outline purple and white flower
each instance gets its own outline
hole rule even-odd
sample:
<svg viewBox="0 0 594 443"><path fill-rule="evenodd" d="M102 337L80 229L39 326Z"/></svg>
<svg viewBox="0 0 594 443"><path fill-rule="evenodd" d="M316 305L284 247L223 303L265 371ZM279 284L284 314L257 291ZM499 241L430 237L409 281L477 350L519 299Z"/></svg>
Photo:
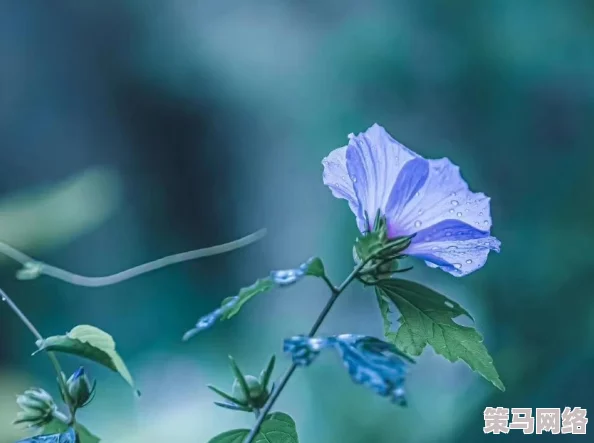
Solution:
<svg viewBox="0 0 594 443"><path fill-rule="evenodd" d="M385 217L389 238L416 234L405 253L425 261L429 267L438 267L455 276L464 276L482 267L485 263L490 249L499 252L500 241L491 235L490 198L481 193L472 192L460 174L459 168L446 158L434 160L425 159L394 140L381 126L376 124L360 135L349 135L349 145L333 150L322 162L324 167L323 180L335 197L345 199L356 217L359 230L363 233L373 230L374 219L378 212Z"/></svg>

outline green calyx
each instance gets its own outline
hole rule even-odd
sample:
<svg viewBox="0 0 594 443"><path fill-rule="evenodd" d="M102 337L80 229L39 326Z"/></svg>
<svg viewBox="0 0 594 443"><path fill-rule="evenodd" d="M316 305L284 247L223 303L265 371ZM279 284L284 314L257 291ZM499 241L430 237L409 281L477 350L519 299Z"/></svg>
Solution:
<svg viewBox="0 0 594 443"><path fill-rule="evenodd" d="M207 387L227 401L224 402L215 402L215 405L228 409L246 412L253 412L258 410L264 406L270 396L270 392L274 390L274 383L270 388L268 387L275 363L275 357L272 356L267 365L261 372L259 377L248 375L244 375L239 368L234 359L230 357L231 368L235 377L232 387L232 393L228 394L213 386Z"/></svg>
<svg viewBox="0 0 594 443"><path fill-rule="evenodd" d="M374 282L384 278L389 278L393 273L406 271L411 268L401 268L399 264L399 260L405 258L404 252L410 245L414 235L397 237L393 239L388 239L387 227L385 217L380 216L378 211L375 221L373 230L360 237L358 237L353 248L353 257L356 263L367 262L359 274L360 280L367 284L374 284Z"/></svg>
<svg viewBox="0 0 594 443"><path fill-rule="evenodd" d="M26 427L42 427L52 420L57 407L51 395L41 388L32 388L17 397L17 403L22 410L17 413L17 417L12 423L16 425L22 425Z"/></svg>

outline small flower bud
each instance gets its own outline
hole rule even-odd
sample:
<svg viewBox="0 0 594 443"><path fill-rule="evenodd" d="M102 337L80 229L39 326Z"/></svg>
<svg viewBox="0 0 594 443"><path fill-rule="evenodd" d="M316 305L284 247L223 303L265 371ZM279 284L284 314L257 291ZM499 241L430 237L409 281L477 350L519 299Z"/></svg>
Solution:
<svg viewBox="0 0 594 443"><path fill-rule="evenodd" d="M41 427L49 423L52 419L53 415L57 408L51 395L42 389L38 388L32 388L17 397L17 404L21 407L22 411L17 414L17 418L12 423L16 425L22 424L28 427Z"/></svg>
<svg viewBox="0 0 594 443"><path fill-rule="evenodd" d="M87 405L91 401L94 396L95 388L95 383L91 384L82 366L77 371L70 376L66 383L68 395L72 402L72 406L76 408L81 408Z"/></svg>
<svg viewBox="0 0 594 443"><path fill-rule="evenodd" d="M258 397L263 393L263 388L259 381L256 377L250 375L246 375L245 380L249 390L250 400ZM233 397L234 397L242 402L248 402L248 399L247 399L239 381L236 379L233 384L232 389L232 393Z"/></svg>

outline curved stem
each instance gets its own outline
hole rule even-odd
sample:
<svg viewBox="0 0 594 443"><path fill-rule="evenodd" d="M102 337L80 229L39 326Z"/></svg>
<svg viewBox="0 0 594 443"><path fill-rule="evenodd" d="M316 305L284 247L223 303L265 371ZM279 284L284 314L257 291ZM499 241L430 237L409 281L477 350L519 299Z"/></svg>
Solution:
<svg viewBox="0 0 594 443"><path fill-rule="evenodd" d="M89 277L76 274L38 261L7 244L0 242L0 252L25 266L32 267L33 278L39 275L46 275L75 285L89 287L99 287L111 285L136 277L142 274L154 271L173 264L228 252L241 248L257 241L264 237L266 233L265 228L239 239L220 245L175 254L152 261L111 275L98 277Z"/></svg>
<svg viewBox="0 0 594 443"><path fill-rule="evenodd" d="M0 298L6 303L23 323L32 333L35 337L37 341L43 341L43 337L37 329L28 318L5 292L0 288ZM66 384L63 375L63 371L57 358L53 352L46 352L46 353L52 364L55 370L60 388L64 393L68 392ZM70 405L66 398L67 405L72 414L72 405ZM40 346L36 341L36 345L40 348Z"/></svg>
<svg viewBox="0 0 594 443"><path fill-rule="evenodd" d="M312 338L316 333L339 296L354 279L365 265L367 261L363 261L357 265L354 269L340 285L336 288L326 277L324 280L332 291L332 295L319 315L307 336ZM268 400L261 410L257 420L254 426L246 438L243 443L252 443L254 440L263 422L298 366L294 362L288 369L278 382L278 386L271 394Z"/></svg>

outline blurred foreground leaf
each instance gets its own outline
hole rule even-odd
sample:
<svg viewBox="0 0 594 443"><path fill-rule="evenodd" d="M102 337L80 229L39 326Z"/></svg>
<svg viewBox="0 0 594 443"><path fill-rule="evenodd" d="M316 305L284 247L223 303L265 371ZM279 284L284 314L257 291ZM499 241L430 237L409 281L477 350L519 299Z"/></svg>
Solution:
<svg viewBox="0 0 594 443"><path fill-rule="evenodd" d="M0 202L0 214L2 214L2 232L0 240L20 249L30 251L42 247L55 247L66 243L76 237L92 230L105 221L116 209L120 200L120 182L118 176L109 170L95 167L60 182L4 197Z"/></svg>

